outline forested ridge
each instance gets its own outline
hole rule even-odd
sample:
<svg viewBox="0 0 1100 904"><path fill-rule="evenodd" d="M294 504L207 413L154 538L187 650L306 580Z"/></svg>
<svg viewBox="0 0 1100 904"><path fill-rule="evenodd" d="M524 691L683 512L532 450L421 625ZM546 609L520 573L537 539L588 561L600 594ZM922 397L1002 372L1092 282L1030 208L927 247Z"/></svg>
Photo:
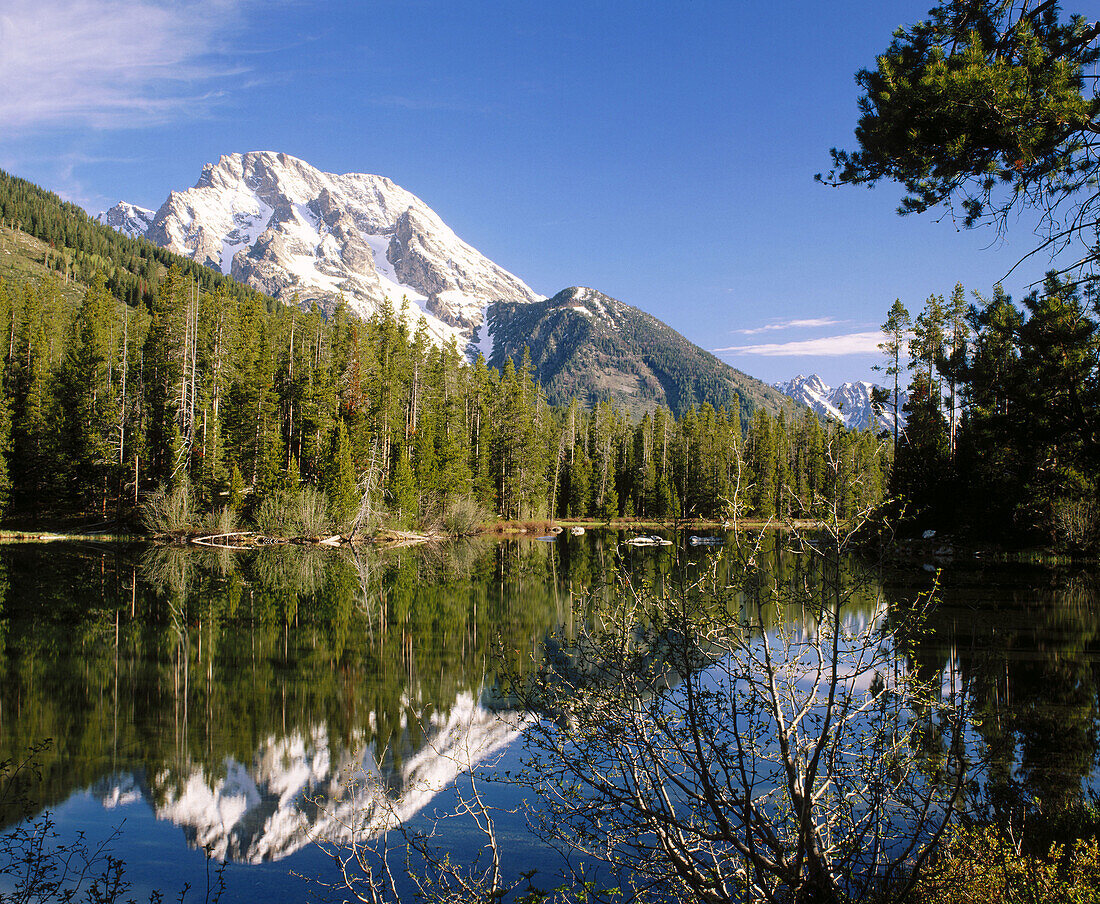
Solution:
<svg viewBox="0 0 1100 904"><path fill-rule="evenodd" d="M49 245L43 264L66 280L71 279L88 285L97 274L103 274L110 293L132 306L139 304L151 306L168 268L174 265L206 291L219 290L238 299L258 295L255 290L224 275L141 239L131 238L94 219L78 206L30 182L0 170L0 225L17 229Z"/></svg>
<svg viewBox="0 0 1100 904"><path fill-rule="evenodd" d="M125 510L158 486L190 485L198 509L254 513L264 500L282 499L293 509L304 488L320 492L333 523L344 523L359 502L359 478L376 475L380 509L407 524L439 516L451 502L472 498L498 517L720 517L730 514L805 514L835 496L826 454L847 458L844 505L858 505L882 491L878 438L824 427L811 412L774 418L759 409L743 434L740 411L702 405L676 420L662 408L638 421L611 403L553 407L534 380L529 359L506 359L502 372L466 361L454 345L435 347L423 329L410 334L403 313L387 307L367 321L353 317L342 304L331 319L286 305L269 312L262 299L203 292L173 267L149 309L124 305L96 279L75 311L63 300L56 280L13 286L0 281L0 328L7 337L2 431L12 514L23 517L65 513L106 518Z"/></svg>
<svg viewBox="0 0 1100 904"><path fill-rule="evenodd" d="M450 509L473 502L484 518L531 519L554 517L720 518L735 515L809 515L834 501L849 509L879 500L887 475L880 439L823 426L812 413L692 405L678 420L662 407L638 419L614 403L550 405L525 351L495 368L467 362L454 344L437 348L424 330L409 330L409 309L386 307L365 321L340 304L332 315L277 303L201 267L195 273L168 254L168 266L150 292L116 291L104 270L93 270L81 299L74 303L67 280L84 280L82 265L55 275L0 278L0 336L5 337L0 435L3 501L9 522L26 525L127 518L154 492L185 489L181 528L262 520L269 531L306 533L346 527L368 483L378 512L393 524L437 524ZM78 243L101 228L80 212L77 225L61 223L67 208L58 201L37 229ZM77 246L69 261L106 261ZM119 235L116 249L145 247ZM17 194L42 200L16 179ZM844 462L840 469L827 467L830 455Z"/></svg>
<svg viewBox="0 0 1100 904"><path fill-rule="evenodd" d="M499 303L491 308L494 325L492 364L502 362L505 356L521 357L524 346L530 345L534 367L552 403L567 404L572 397L588 405L611 399L639 414L663 405L679 416L704 403L740 410L742 426L747 427L755 408L764 408L774 415L789 404L787 399L768 385L737 370L697 346L665 324L645 312L596 291L577 287L558 292L554 297L529 304Z"/></svg>

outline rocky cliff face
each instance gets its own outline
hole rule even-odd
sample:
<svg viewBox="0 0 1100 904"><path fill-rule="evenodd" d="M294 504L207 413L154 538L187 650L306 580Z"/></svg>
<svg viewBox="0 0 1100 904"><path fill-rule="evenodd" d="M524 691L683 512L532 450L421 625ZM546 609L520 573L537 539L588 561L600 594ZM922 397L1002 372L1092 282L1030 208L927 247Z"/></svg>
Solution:
<svg viewBox="0 0 1100 904"><path fill-rule="evenodd" d="M207 164L194 188L171 193L144 230L137 230L140 221L130 220L136 232L156 244L226 273L273 297L332 310L341 293L355 311L367 317L388 299L397 308L405 297L438 342L454 337L463 348L471 331L482 323L486 307L496 301L527 303L541 299L530 287L461 240L423 201L386 178L378 175L325 173L290 155L270 152L224 155L217 164ZM103 215L112 226L124 219L121 203Z"/></svg>

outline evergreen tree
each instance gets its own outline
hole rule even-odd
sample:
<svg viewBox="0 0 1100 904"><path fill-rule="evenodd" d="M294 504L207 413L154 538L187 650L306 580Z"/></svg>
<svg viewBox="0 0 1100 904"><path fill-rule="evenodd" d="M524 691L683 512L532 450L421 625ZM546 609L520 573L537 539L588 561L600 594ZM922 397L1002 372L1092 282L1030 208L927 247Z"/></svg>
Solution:
<svg viewBox="0 0 1100 904"><path fill-rule="evenodd" d="M415 522L419 514L418 509L419 490L416 484L414 473L406 454L402 454L393 470L389 486L389 499L395 512L403 524L410 525Z"/></svg>
<svg viewBox="0 0 1100 904"><path fill-rule="evenodd" d="M12 400L12 442L11 475L14 485L13 499L18 508L41 512L45 503L52 498L51 487L56 470L53 466L54 434L54 410L52 388L52 376L49 367L42 293L25 285L22 295L22 315L15 339L15 353L11 368Z"/></svg>
<svg viewBox="0 0 1100 904"><path fill-rule="evenodd" d="M322 464L320 485L328 500L331 517L338 525L346 523L356 511L359 503L359 495L356 476L351 456L351 445L343 421L338 421L331 431L327 452Z"/></svg>
<svg viewBox="0 0 1100 904"><path fill-rule="evenodd" d="M473 491L478 499L495 501L496 474L493 459L493 452L497 444L494 436L495 428L492 413L492 400L496 392L496 371L487 369L484 357L479 353L474 363L467 393L466 407L468 411L469 459Z"/></svg>
<svg viewBox="0 0 1100 904"><path fill-rule="evenodd" d="M118 394L115 379L120 374L117 361L115 299L108 293L104 279L100 276L89 288L72 324L66 355L58 377L57 394L61 414L59 454L64 467L64 478L68 500L79 510L90 511L97 509L105 516L109 486L115 483L116 456L112 454L112 436L119 422Z"/></svg>
<svg viewBox="0 0 1100 904"><path fill-rule="evenodd" d="M903 368L902 357L911 325L911 316L899 299L895 299L885 321L880 328L885 336L884 341L878 345L885 358L885 363L873 366L876 371L884 372L889 377L893 377L893 430L894 448L898 445L899 419L899 378Z"/></svg>
<svg viewBox="0 0 1100 904"><path fill-rule="evenodd" d="M1004 224L1012 211L1038 207L1049 241L1057 243L1092 226L1087 211L1095 202L1100 157L1096 154L1096 123L1100 108L1093 81L1085 75L1100 56L1100 25L1078 14L1062 22L1058 3L1017 4L994 0L942 0L917 24L899 29L873 69L860 70L856 78L864 92L856 137L860 148L854 152L832 151L834 169L825 182L872 185L883 179L900 182L906 190L900 213L923 212L942 204L957 212L967 227L989 222ZM1069 210L1056 210L1065 201Z"/></svg>
<svg viewBox="0 0 1100 904"><path fill-rule="evenodd" d="M753 497L755 514L762 518L769 519L776 515L776 499L780 488L776 478L777 466L777 445L772 422L765 412L757 410L754 414L750 429L750 472L754 490Z"/></svg>
<svg viewBox="0 0 1100 904"><path fill-rule="evenodd" d="M8 400L7 388L0 381L0 386L3 390L0 394L0 519L7 513L11 501L12 489L12 483L9 464L13 449L12 442L12 430L11 413Z"/></svg>
<svg viewBox="0 0 1100 904"><path fill-rule="evenodd" d="M1019 329L1019 396L1014 416L1026 426L1018 437L1024 460L1023 488L1030 507L1029 520L1051 532L1056 511L1067 500L1097 497L1100 462L1100 323L1087 315L1078 287L1052 274L1045 280L1042 292L1034 292L1024 300L1029 315Z"/></svg>
<svg viewBox="0 0 1100 904"><path fill-rule="evenodd" d="M792 478L791 455L791 443L785 413L781 410L775 424L776 450L775 456L776 462L775 482L776 494L774 509L777 516L784 519L789 518L796 514L791 505L792 497L791 490Z"/></svg>
<svg viewBox="0 0 1100 904"><path fill-rule="evenodd" d="M189 360L186 340L189 334L185 327L190 290L178 269L173 268L162 284L150 308L151 321L143 353L147 406L146 432L149 455L144 471L155 482L178 480L187 474L185 438L182 426L187 420L186 391L191 382L185 380L185 365Z"/></svg>
<svg viewBox="0 0 1100 904"><path fill-rule="evenodd" d="M957 282L945 312L946 324L945 344L939 369L948 382L949 392L948 400L949 446L953 458L955 453L957 428L959 417L959 401L957 393L960 383L964 380L968 362L968 342L970 333L968 321L969 307L962 284Z"/></svg>
<svg viewBox="0 0 1100 904"><path fill-rule="evenodd" d="M619 508L619 497L613 480L608 483L605 489L600 507L599 515L601 519L606 522L610 522L618 518L620 513Z"/></svg>
<svg viewBox="0 0 1100 904"><path fill-rule="evenodd" d="M575 446L572 452L572 460L567 470L568 478L567 498L568 502L567 515L574 518L587 516L592 513L592 496L591 492L592 476L592 468L586 445L582 442Z"/></svg>
<svg viewBox="0 0 1100 904"><path fill-rule="evenodd" d="M443 500L449 503L469 496L472 489L469 457L467 451L468 430L466 420L467 414L465 402L467 370L453 338L439 353L432 380L437 384L438 412L436 418L437 468L437 486Z"/></svg>
<svg viewBox="0 0 1100 904"><path fill-rule="evenodd" d="M896 452L890 493L902 500L908 515L921 523L937 523L944 513L946 500L950 496L949 485L950 465L946 422L937 403L937 389L925 369L916 373L909 389L909 399L904 407L906 418L906 427Z"/></svg>
<svg viewBox="0 0 1100 904"><path fill-rule="evenodd" d="M915 320L909 342L910 366L915 384L928 387L928 401L938 412L942 405L942 394L939 381L939 366L943 358L945 332L946 310L942 296L930 295L926 300L924 308Z"/></svg>

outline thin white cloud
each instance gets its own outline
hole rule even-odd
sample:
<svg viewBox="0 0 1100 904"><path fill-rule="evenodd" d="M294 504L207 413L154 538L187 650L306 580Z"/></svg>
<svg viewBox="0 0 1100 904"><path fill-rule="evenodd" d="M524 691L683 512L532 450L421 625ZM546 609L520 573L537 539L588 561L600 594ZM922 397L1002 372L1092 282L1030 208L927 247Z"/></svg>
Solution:
<svg viewBox="0 0 1100 904"><path fill-rule="evenodd" d="M884 334L878 331L857 332L814 339L777 343L770 343L727 347L713 350L714 354L739 355L750 355L774 357L785 356L822 356L835 357L866 354L881 354L878 345L885 340Z"/></svg>
<svg viewBox="0 0 1100 904"><path fill-rule="evenodd" d="M809 318L805 319L795 319L770 323L760 327L732 330L733 334L748 335L755 335L766 332L800 328L811 328L831 326L846 322L832 318Z"/></svg>
<svg viewBox="0 0 1100 904"><path fill-rule="evenodd" d="M27 131L37 128L74 125L107 128L142 126L200 112L224 94L227 80L244 72L224 52L245 0L194 0L185 3L166 0L5 0L0 16L0 129Z"/></svg>

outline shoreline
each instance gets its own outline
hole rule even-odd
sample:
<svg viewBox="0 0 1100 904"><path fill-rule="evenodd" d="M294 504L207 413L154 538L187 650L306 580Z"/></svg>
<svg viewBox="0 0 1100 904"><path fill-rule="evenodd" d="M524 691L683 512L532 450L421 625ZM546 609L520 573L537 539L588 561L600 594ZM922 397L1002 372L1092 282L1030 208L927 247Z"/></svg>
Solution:
<svg viewBox="0 0 1100 904"><path fill-rule="evenodd" d="M270 546L311 546L348 547L367 545L389 548L453 541L474 537L505 538L534 538L579 527L586 531L672 531L705 530L711 531L758 530L793 531L822 529L823 522L806 519L782 522L759 519L742 519L737 522L700 519L671 521L635 520L559 520L531 519L522 521L497 521L480 525L474 533L461 536L384 528L350 542L345 535L273 537L250 531L241 531L219 536L205 534L157 535L127 532L95 532L42 529L24 530L0 529L0 545L39 543L152 544L237 549L255 549ZM1039 547L1012 549L995 544L969 545L955 537L945 535L935 538L905 538L883 545L884 562L931 563L941 566L959 562L1032 564L1036 565L1100 567L1100 559ZM244 542L210 542L228 537L241 538Z"/></svg>
<svg viewBox="0 0 1100 904"><path fill-rule="evenodd" d="M821 522L806 519L784 522L760 519L743 519L737 522L699 519L670 521L632 520L599 521L595 520L559 520L532 519L521 521L497 521L480 525L474 534L456 536L430 531L426 532L381 528L373 534L349 541L345 535L315 536L268 536L256 531L243 530L221 535L211 535L204 533L161 535L143 533L68 531L43 528L27 530L0 529L0 543L61 542L162 543L247 548L266 545L330 545L390 544L403 541L438 542L474 536L520 536L530 534L547 534L555 529L564 530L579 526L585 530L626 531L657 530L664 531L691 530L813 530L821 527ZM249 537L249 542L213 544L208 540Z"/></svg>

